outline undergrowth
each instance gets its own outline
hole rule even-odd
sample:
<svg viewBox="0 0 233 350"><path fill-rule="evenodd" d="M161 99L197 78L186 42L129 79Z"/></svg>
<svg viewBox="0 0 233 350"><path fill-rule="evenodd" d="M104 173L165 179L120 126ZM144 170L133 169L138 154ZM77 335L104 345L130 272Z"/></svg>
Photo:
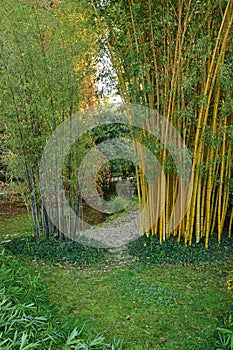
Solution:
<svg viewBox="0 0 233 350"><path fill-rule="evenodd" d="M205 244L203 240L198 243L194 243L190 246L185 246L183 242L178 243L177 238L175 237L171 237L161 245L157 236L153 236L147 237L143 236L132 243L128 245L129 254L140 261L153 264L161 264L165 263L172 264L180 264L210 262L227 261L228 259L232 259L233 253L233 240L229 238L223 237L221 243L219 244L215 236L210 237L209 248L205 249Z"/></svg>
<svg viewBox="0 0 233 350"><path fill-rule="evenodd" d="M67 323L63 325L56 320L56 315L48 298L46 290L38 275L32 275L26 267L22 265L22 261L17 260L11 256L7 255L5 251L1 249L0 256L0 265L1 269L0 280L0 350L20 350L39 349L44 350L61 349L65 350L72 349L122 349L122 342L115 339L112 344L107 344L103 336L99 335L92 339L85 339L82 334L82 325L76 325Z"/></svg>
<svg viewBox="0 0 233 350"><path fill-rule="evenodd" d="M233 248L232 239L222 237L222 241L219 245L215 237L211 237L208 250L205 246L204 242L194 243L190 246L185 246L182 242L178 243L176 238L172 237L161 245L157 237L148 237L143 236L133 242L127 245L127 252L131 260L152 264L193 264L207 262L227 261L228 259L232 259L233 253ZM12 253L11 254L23 256L33 259L42 260L58 263L69 263L78 267L82 268L86 266L104 266L114 260L114 256L110 253L108 249L89 247L76 242L62 241L53 238L47 239L43 238L36 242L31 236L15 237L3 246Z"/></svg>
<svg viewBox="0 0 233 350"><path fill-rule="evenodd" d="M62 241L53 238L47 239L43 239L43 238L36 242L30 235L25 237L17 237L11 240L9 243L5 244L6 249L16 256L22 256L30 258L36 260L43 260L47 262L64 263L68 263L78 267L83 268L87 266L103 266L107 264L111 258L111 254L106 249L98 248L94 248L87 246L82 245L76 242Z"/></svg>

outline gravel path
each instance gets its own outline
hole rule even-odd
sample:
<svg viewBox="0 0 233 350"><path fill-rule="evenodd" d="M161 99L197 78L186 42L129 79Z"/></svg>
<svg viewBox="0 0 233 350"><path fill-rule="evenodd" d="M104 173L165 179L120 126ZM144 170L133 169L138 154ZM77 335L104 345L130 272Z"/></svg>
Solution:
<svg viewBox="0 0 233 350"><path fill-rule="evenodd" d="M140 213L139 209L131 209L126 213L116 219L112 222L106 223L100 226L94 227L81 231L81 233L78 242L94 247L109 248L115 248L116 250L135 240L140 236L139 232L140 224Z"/></svg>

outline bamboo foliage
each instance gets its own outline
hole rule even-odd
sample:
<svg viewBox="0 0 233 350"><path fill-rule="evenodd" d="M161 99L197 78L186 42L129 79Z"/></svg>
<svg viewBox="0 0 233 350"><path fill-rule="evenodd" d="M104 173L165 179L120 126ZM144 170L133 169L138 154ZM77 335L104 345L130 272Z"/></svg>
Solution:
<svg viewBox="0 0 233 350"><path fill-rule="evenodd" d="M1 87L0 110L7 136L8 146L13 157L8 160L14 173L21 186L26 189L24 195L31 208L36 239L43 233L53 234L55 229L49 219L45 210L39 187L39 164L43 150L47 140L55 128L62 122L79 109L90 106L94 93L89 91L90 81L94 71L95 57L95 47L93 43L97 38L91 29L91 14L89 8L79 1L72 4L68 1L60 2L40 1L6 1L0 5L1 26L0 43L0 77ZM69 173L70 165L75 163L74 150L67 159L66 166L64 170L64 183L72 187L73 174ZM59 206L54 197L54 206ZM55 178L58 174L53 174Z"/></svg>
<svg viewBox="0 0 233 350"><path fill-rule="evenodd" d="M207 248L210 236L217 231L218 241L220 242L224 229L228 227L230 237L232 225L232 213L230 197L232 193L232 105L231 101L232 85L232 49L230 45L233 1L196 2L180 0L176 2L167 0L157 2L149 0L143 1L134 0L101 2L92 0L92 4L100 30L105 39L114 68L118 77L119 91L126 102L135 102L157 110L170 123L176 127L192 154L192 180L194 185L191 194L191 204L185 217L173 233L179 241L183 238L186 244L192 244L195 235L196 243L203 239ZM168 238L167 229L168 221L173 209L177 193L177 176L165 144L156 155L164 169L166 176L166 206L158 221L147 234L158 234L161 242ZM155 199L147 190L146 179L141 176L138 180L138 192L140 202L143 206L149 196L151 216L155 207L155 201L162 201L164 188L161 182L158 192L159 196ZM165 139L170 137L164 129ZM145 218L141 218L143 228Z"/></svg>

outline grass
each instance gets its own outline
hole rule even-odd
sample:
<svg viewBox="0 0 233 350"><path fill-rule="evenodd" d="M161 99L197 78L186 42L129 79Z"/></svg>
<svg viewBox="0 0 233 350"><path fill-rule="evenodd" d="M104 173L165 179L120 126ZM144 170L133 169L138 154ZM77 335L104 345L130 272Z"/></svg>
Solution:
<svg viewBox="0 0 233 350"><path fill-rule="evenodd" d="M224 282L230 267L224 263L220 265L204 266L195 267L191 266L160 266L136 265L99 270L93 269L88 269L78 273L75 269L67 267L60 268L43 266L43 278L49 287L49 291L62 317L70 318L70 320L78 318L80 322L87 322L90 335L104 331L107 337L117 336L125 339L125 349L182 349L187 350L193 344L197 343L204 344L207 338L213 336L213 331L227 306L231 301L232 295L226 291Z"/></svg>
<svg viewBox="0 0 233 350"><path fill-rule="evenodd" d="M50 304L60 324L64 324L84 326L84 334L87 339L92 339L100 333L106 337L108 343L112 342L113 338L124 339L124 349L161 349L177 349L181 350L198 349L214 349L215 327L220 326L225 314L232 302L232 293L226 289L226 279L233 268L232 253L232 242L226 240L220 246L212 240L209 250L205 250L202 243L189 248L169 241L161 247L155 239L141 238L129 246L130 258L118 260L104 250L80 246L78 243L61 243L54 240L35 243L30 236L31 229L27 216L23 215L14 218L4 226L5 222L0 222L0 234L3 239L13 239L10 243L4 244L5 248L19 264L27 267L31 275L39 275L45 287ZM121 349L121 344L115 348Z"/></svg>
<svg viewBox="0 0 233 350"><path fill-rule="evenodd" d="M106 343L103 335L97 335L91 338L84 334L80 324L73 320L71 324L67 319L63 321L59 316L49 298L48 291L39 275L23 262L7 254L5 250L0 247L0 265L1 269L0 282L0 349L5 350L27 350L31 349L46 350L97 349L105 350L110 349L115 350L117 345L119 350L121 346L120 341L113 341L113 343Z"/></svg>
<svg viewBox="0 0 233 350"><path fill-rule="evenodd" d="M14 217L5 219L4 221L0 221L0 238L2 237L7 240L7 239L11 239L15 237L33 235L32 226L32 220L30 215L26 214L22 214Z"/></svg>

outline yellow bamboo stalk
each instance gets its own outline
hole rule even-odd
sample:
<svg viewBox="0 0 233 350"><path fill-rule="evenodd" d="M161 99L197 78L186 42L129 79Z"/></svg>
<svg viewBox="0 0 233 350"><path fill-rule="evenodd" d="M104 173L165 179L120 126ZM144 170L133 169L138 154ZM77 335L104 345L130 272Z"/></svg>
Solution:
<svg viewBox="0 0 233 350"><path fill-rule="evenodd" d="M229 197L230 185L228 180L229 180L231 176L230 159L231 153L231 149L230 147L228 148L226 164L225 169L225 182L223 194L222 209L221 223L220 240L224 228L224 224L227 212L228 203L229 201Z"/></svg>
<svg viewBox="0 0 233 350"><path fill-rule="evenodd" d="M194 151L194 155L192 169L192 180L194 180L193 193L193 197L195 197L197 192L198 177L197 172L195 173L196 166L200 165L201 159L200 154L200 150L202 147L202 142L199 146L199 140L204 133L207 120L212 95L215 82L217 77L217 73L219 72L220 64L222 61L222 57L225 51L226 46L228 39L230 29L233 15L231 11L232 6L232 2L230 0L227 4L222 20L214 48L206 82L203 95L207 97L207 106L201 105L199 113L198 122L195 138ZM194 203L192 203L188 210L187 214L186 233L190 237L192 234L192 224L194 219L195 207ZM222 43L220 42L225 25L227 25L223 38ZM207 249L208 246L208 235L206 235L206 239L205 243ZM219 55L217 55L220 44L221 44L220 51ZM230 21L228 16L230 13ZM215 62L217 57L217 62Z"/></svg>
<svg viewBox="0 0 233 350"><path fill-rule="evenodd" d="M231 237L232 233L232 229L233 217L233 206L232 208L230 217L229 226L228 237Z"/></svg>
<svg viewBox="0 0 233 350"><path fill-rule="evenodd" d="M170 214L170 176L168 172L166 179L166 195L165 193L166 198L166 202L165 219L165 230L166 238L168 238L170 237L170 233L168 231L168 225Z"/></svg>
<svg viewBox="0 0 233 350"><path fill-rule="evenodd" d="M200 175L196 170L202 160L211 162L214 154L213 149L210 149L207 154L203 154L204 147L202 139L209 116L210 105L212 102L214 92L215 94L214 98L213 131L216 127L217 113L218 109L220 88L215 89L217 77L221 66L222 65L232 19L232 1L228 1L227 5L225 9L212 55L208 63L204 84L204 90L199 92L206 98L206 105L201 105L198 115L198 120L194 144L194 156L192 168L192 181L194 183L191 206L189 208L186 218L178 228L178 239L180 239L181 235L185 235L185 240L191 244L194 224L196 222L196 240L199 240L201 236L206 235L206 248L208 244L209 235L213 228L210 223L217 210L213 203L216 191L215 190L214 173L216 169L216 163L209 167L207 180L203 180ZM164 97L164 102L161 108L161 113L166 116L168 121L175 110L180 108L179 95L183 96L181 76L182 66L184 59L188 59L192 56L184 53L183 46L187 29L189 24L189 20L195 11L190 11L191 5L191 0L186 3L181 0L178 1L178 28L175 36L169 29L169 24L164 24L164 54L168 59L167 63L163 65L164 79L163 91ZM133 12L134 0L129 0L130 21L135 48L133 49L128 39L131 52L142 53L146 63L149 58L146 52L140 44L146 42L146 36L138 30ZM156 101L158 107L161 101L160 96L158 79L153 77L149 69L146 65L141 68L146 69L146 77L142 83L150 86L156 83L156 100L153 92L148 94L144 93L141 101L148 103L151 108ZM142 174L138 184L139 190L140 204L144 204L147 197L149 201L150 221L153 216L153 210L154 192L148 192L144 175ZM173 208L166 200L166 205L165 212L160 216L159 224L155 224L151 231L154 235L159 225L159 234L161 243L166 237L166 227L168 222L168 218ZM163 72L158 72L154 35L151 21L149 33L149 38L151 44L154 68L156 72L157 76ZM129 100L126 85L121 80L123 70L120 64L115 67L123 94ZM177 192L176 178L168 175L167 180L167 190L166 194L167 200L172 186ZM223 190L223 199L220 205L223 210L221 219L222 224L229 193ZM163 166L167 154L166 142L160 159ZM184 134L191 146L192 139L190 129ZM141 87L137 76L135 82L136 90L140 91ZM161 205L163 201L164 189L161 179ZM148 6L149 12L149 17L152 18L152 13L151 2ZM174 192L172 201L173 207L175 202L176 192ZM210 20L208 15L208 29L210 33ZM164 131L165 141L167 137L167 127ZM225 163L224 175L229 168ZM164 6L172 6L167 0ZM186 120L184 116L183 121L185 127ZM182 108L184 109L184 102L182 101ZM140 154L143 160L144 155ZM221 191L218 190L219 197ZM185 5L186 12L183 10ZM183 229L185 223L185 231ZM202 194L201 198L198 196ZM198 217L200 221L198 224Z"/></svg>
<svg viewBox="0 0 233 350"><path fill-rule="evenodd" d="M212 164L212 163L214 156L214 148L211 144L211 146L208 150L208 155L206 160L207 164L209 161L208 174L207 186L206 195L206 224L205 231L206 237L209 237L211 229L212 210L211 209L211 199L213 188L213 182L214 184L213 178L213 174L214 168ZM212 132L216 135L217 118L219 101L220 95L220 86L218 83L217 91L215 95L214 103L213 120L212 128Z"/></svg>
<svg viewBox="0 0 233 350"><path fill-rule="evenodd" d="M203 179L202 180L202 191L201 208L201 237L204 237L205 235L205 224L206 226L205 217L205 198L206 198L205 196L207 184L207 179L205 178Z"/></svg>
<svg viewBox="0 0 233 350"><path fill-rule="evenodd" d="M222 197L223 183L223 179L225 167L225 160L226 142L226 133L224 132L223 136L223 140L221 152L221 165L219 182L218 201L218 242L220 243L222 231ZM226 115L224 118L224 130L226 127Z"/></svg>
<svg viewBox="0 0 233 350"><path fill-rule="evenodd" d="M196 242L197 244L200 240L201 236L201 205L202 187L202 181L201 177L199 177L198 186L197 194L196 205L197 206L196 211Z"/></svg>
<svg viewBox="0 0 233 350"><path fill-rule="evenodd" d="M160 113L160 102L159 87L158 72L159 74L158 68L156 51L155 47L155 43L153 27L152 22L152 14L151 3L149 2L148 6L149 10L150 26L150 39L152 51L153 60L154 68L155 79L156 87L156 103L155 105L158 113Z"/></svg>
<svg viewBox="0 0 233 350"><path fill-rule="evenodd" d="M215 193L213 197L212 198L212 213L211 220L212 218L211 233L210 232L211 236L214 232L215 227L217 218L217 212L218 204L217 200L218 196L217 198L216 183L214 186L214 191Z"/></svg>

